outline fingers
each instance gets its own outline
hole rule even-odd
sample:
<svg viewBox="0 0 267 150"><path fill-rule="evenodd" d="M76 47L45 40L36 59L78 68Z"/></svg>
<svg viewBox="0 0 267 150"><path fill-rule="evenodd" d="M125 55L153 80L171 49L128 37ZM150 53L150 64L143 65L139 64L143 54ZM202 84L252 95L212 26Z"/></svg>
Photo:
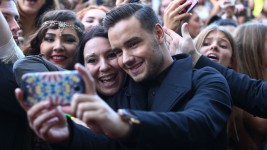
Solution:
<svg viewBox="0 0 267 150"><path fill-rule="evenodd" d="M130 3L131 0L116 0L116 6L118 6L126 3Z"/></svg>
<svg viewBox="0 0 267 150"><path fill-rule="evenodd" d="M37 136L38 135L43 139L45 140L47 137L49 133L50 129L57 125L59 121L59 119L55 117L53 117L53 118L47 121L44 126L43 125L41 129L36 131L37 132Z"/></svg>
<svg viewBox="0 0 267 150"><path fill-rule="evenodd" d="M61 108L61 106L57 106L55 110L54 108L54 116L51 116L50 119L47 115L46 117L46 121L44 121L42 122L46 125L42 125L39 131L42 136L45 137L46 137L50 129L56 126L62 126L62 127L66 126L67 122L66 123L66 118Z"/></svg>
<svg viewBox="0 0 267 150"><path fill-rule="evenodd" d="M166 41L169 45L174 42L178 40L176 39L180 39L181 37L181 36L172 30L165 27L163 27L166 37L165 35L166 39Z"/></svg>
<svg viewBox="0 0 267 150"><path fill-rule="evenodd" d="M174 10L180 6L180 5L185 3L186 0L175 0L171 2L170 2L166 9L166 11Z"/></svg>
<svg viewBox="0 0 267 150"><path fill-rule="evenodd" d="M85 95L77 95L74 100L73 104L75 107L75 113L74 113L76 117L84 122L91 128L92 128L91 122L99 123L99 121L103 120L103 118L107 117L107 116L112 109L103 101L97 96Z"/></svg>
<svg viewBox="0 0 267 150"><path fill-rule="evenodd" d="M44 123L45 125L49 124L49 121L54 120L55 120L55 118L58 118L54 116L56 115L56 109L53 109L49 111L45 111L43 112L37 117L33 120L31 120L32 124L31 124L34 129L35 130L39 132L40 129L43 125ZM59 119L56 119L56 121L57 120Z"/></svg>
<svg viewBox="0 0 267 150"><path fill-rule="evenodd" d="M190 16L190 13L185 13L187 8L190 6L191 2L190 2L183 0L176 0L172 2L171 2L166 9L164 13L164 18L163 16L164 22L164 26L169 27L167 28L174 30L175 32L180 25L180 22L186 18L186 17Z"/></svg>
<svg viewBox="0 0 267 150"><path fill-rule="evenodd" d="M171 35L172 34L171 31L173 31L167 28L168 27L163 27L163 29L165 33L165 34L166 43L169 49L170 44L171 43L173 39Z"/></svg>
<svg viewBox="0 0 267 150"><path fill-rule="evenodd" d="M192 38L188 30L188 23L184 23L182 26L182 31L181 29L182 33L182 37L186 39Z"/></svg>
<svg viewBox="0 0 267 150"><path fill-rule="evenodd" d="M78 117L83 112L80 112L84 110L79 110L81 106L87 104L85 103L91 104L89 103L94 103L94 102L99 100L95 98L99 97L97 96L95 96L83 94L75 94L72 99L71 104L71 113L69 114L72 114L77 117L81 119L82 118Z"/></svg>
<svg viewBox="0 0 267 150"><path fill-rule="evenodd" d="M175 20L179 20L180 22L184 22L182 21L184 20L192 15L191 13L184 13L177 15L174 17L172 18Z"/></svg>
<svg viewBox="0 0 267 150"><path fill-rule="evenodd" d="M56 116L56 109L52 109L52 110L44 112L38 116L35 120L33 120L32 126L34 129L35 130L39 133L41 133L41 129L42 131L44 128L48 128L45 126L49 126L47 125L52 126L50 125L55 123L55 122L57 123L59 119Z"/></svg>
<svg viewBox="0 0 267 150"><path fill-rule="evenodd" d="M96 102L90 101L91 102L86 101L88 102L80 103L78 104L80 105L77 105L76 117L84 121L83 118L84 112L88 111L92 112L93 111L97 111L98 108L99 110L99 108ZM88 98L90 98L89 96Z"/></svg>
<svg viewBox="0 0 267 150"><path fill-rule="evenodd" d="M179 41L182 40L182 37L172 30L168 29L169 28L164 27L164 30L166 34L165 33L166 37L165 35L166 39L166 41L169 51L171 55L175 55L177 54L177 50L179 47Z"/></svg>
<svg viewBox="0 0 267 150"><path fill-rule="evenodd" d="M94 132L100 133L104 132L101 130L101 126L99 124L99 118L100 112L98 111L93 111L95 112L90 111L89 113L88 111L83 114L83 118L81 120L87 124L87 126L91 128Z"/></svg>
<svg viewBox="0 0 267 150"><path fill-rule="evenodd" d="M173 1L169 4L164 13L166 12L167 14L167 12L173 16L175 15L175 16L186 12L186 10L185 9L190 6L192 2L191 1L181 0L176 0L174 1Z"/></svg>
<svg viewBox="0 0 267 150"><path fill-rule="evenodd" d="M116 6L117 6L122 4L123 0L116 0L116 4L115 2Z"/></svg>
<svg viewBox="0 0 267 150"><path fill-rule="evenodd" d="M191 1L187 1L184 3L179 7L178 6L179 10L179 14L187 13L186 12L188 8L189 8L192 3Z"/></svg>
<svg viewBox="0 0 267 150"><path fill-rule="evenodd" d="M170 41L176 38L180 37L181 36L172 30L166 27L163 27L167 40ZM188 23L183 23L182 28L182 37L187 38L191 38L191 37L188 30Z"/></svg>
<svg viewBox="0 0 267 150"><path fill-rule="evenodd" d="M27 113L28 117L28 119L31 126L36 118L37 117L45 111L51 107L51 105L50 101L41 101L30 108Z"/></svg>
<svg viewBox="0 0 267 150"><path fill-rule="evenodd" d="M30 108L29 107L25 105L27 104L25 103L22 90L20 88L16 88L15 90L15 94L16 98L18 101L21 107L26 111Z"/></svg>
<svg viewBox="0 0 267 150"><path fill-rule="evenodd" d="M37 135L40 137L45 140L50 140L53 142L61 141L64 139L69 137L69 135L66 118L62 110L61 111L61 106L56 106L58 107L54 108L50 111L45 112L37 118L43 118L38 121L36 120L32 127Z"/></svg>
<svg viewBox="0 0 267 150"><path fill-rule="evenodd" d="M96 94L96 90L94 80L93 78L87 69L80 64L75 64L75 68L81 75L82 76L85 83L86 92L84 93L94 95Z"/></svg>
<svg viewBox="0 0 267 150"><path fill-rule="evenodd" d="M58 108L56 109L57 110L56 113L57 115L58 113L57 117L58 115L59 121L67 121L66 120L66 118L61 106L60 105L56 107ZM65 122L65 123L66 123L67 122Z"/></svg>
<svg viewBox="0 0 267 150"><path fill-rule="evenodd" d="M171 38L174 38L175 36L179 36L177 33L170 29L166 27L163 27L165 34Z"/></svg>
<svg viewBox="0 0 267 150"><path fill-rule="evenodd" d="M71 107L72 106L68 105L66 106L62 106L62 111L69 114L72 114Z"/></svg>

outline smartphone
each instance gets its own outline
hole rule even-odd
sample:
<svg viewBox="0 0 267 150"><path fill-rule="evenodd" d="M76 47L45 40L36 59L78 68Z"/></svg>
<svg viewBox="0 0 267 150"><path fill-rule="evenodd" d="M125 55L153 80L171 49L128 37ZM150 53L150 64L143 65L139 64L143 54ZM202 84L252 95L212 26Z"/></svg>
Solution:
<svg viewBox="0 0 267 150"><path fill-rule="evenodd" d="M85 91L85 85L83 79L80 74L76 71L54 71L52 72L45 72L27 73L22 76L22 81L21 88L24 94L24 98L26 105L30 107L35 104L43 100L47 100L51 101L53 105L69 105L71 101L73 94L78 93L84 93Z"/></svg>
<svg viewBox="0 0 267 150"><path fill-rule="evenodd" d="M190 6L187 10L186 12L188 13L189 12L197 5L198 1L199 0L191 0L192 4Z"/></svg>
<svg viewBox="0 0 267 150"><path fill-rule="evenodd" d="M199 0L188 0L186 1L191 1L192 2L191 5L190 5L181 11L179 14L186 13L184 12L188 13L189 12L197 5L198 1Z"/></svg>

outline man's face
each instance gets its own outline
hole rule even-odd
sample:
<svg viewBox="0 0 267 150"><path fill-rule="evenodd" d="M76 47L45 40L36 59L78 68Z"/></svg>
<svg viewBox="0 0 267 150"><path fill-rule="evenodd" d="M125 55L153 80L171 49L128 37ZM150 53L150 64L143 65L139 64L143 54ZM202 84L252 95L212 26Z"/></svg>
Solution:
<svg viewBox="0 0 267 150"><path fill-rule="evenodd" d="M0 10L3 14L7 22L12 33L13 37L14 38L17 43L18 41L18 32L20 29L19 25L18 25L17 21L19 17L19 14L17 9L16 6L15 2L11 0L7 1L3 0L0 6Z"/></svg>
<svg viewBox="0 0 267 150"><path fill-rule="evenodd" d="M155 78L159 74L160 68L162 68L164 62L163 53L160 48L159 43L159 37L156 33L150 33L141 27L140 23L135 17L131 17L131 18L120 21L108 30L109 39L111 44L112 49L116 52L118 58L118 62L121 68L133 78L136 82L140 82L145 80Z"/></svg>

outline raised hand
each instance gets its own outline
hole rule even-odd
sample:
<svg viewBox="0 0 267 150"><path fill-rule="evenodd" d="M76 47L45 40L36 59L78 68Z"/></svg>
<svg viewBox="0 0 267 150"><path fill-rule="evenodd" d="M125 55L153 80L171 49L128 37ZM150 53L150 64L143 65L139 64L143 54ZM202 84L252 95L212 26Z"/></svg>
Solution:
<svg viewBox="0 0 267 150"><path fill-rule="evenodd" d="M50 101L41 101L40 103L36 104L31 107L30 108L25 105L23 98L23 94L21 89L17 88L15 91L16 98L17 98L20 104L27 113L28 121L30 126L36 134L38 136L44 140L51 143L56 143L65 141L69 139L69 134L70 136L69 130L67 124L66 118L62 110L61 111L61 106L53 106Z"/></svg>
<svg viewBox="0 0 267 150"><path fill-rule="evenodd" d="M178 31L177 30L181 23L185 18L190 16L192 14L188 13L181 13L184 9L188 7L191 3L190 1L182 0L173 0L168 6L164 12L163 21L164 19L164 26L174 31Z"/></svg>
<svg viewBox="0 0 267 150"><path fill-rule="evenodd" d="M193 66L197 62L201 55L202 54L199 54L194 45L193 40L190 35L188 31L188 25L189 24L185 23L182 26L182 36L179 35L175 32L165 27L163 28L165 33L166 41L168 47L170 51L170 54L173 55L183 53L191 54L193 59Z"/></svg>
<svg viewBox="0 0 267 150"><path fill-rule="evenodd" d="M103 133L113 138L120 138L126 136L129 131L130 127L127 123L123 122L117 113L111 108L98 96L96 92L94 80L90 73L83 66L79 64L75 64L75 68L82 76L85 82L86 91L85 94L75 94L72 99L71 105L71 109L74 115L75 116L87 124L88 127L94 131L99 133Z"/></svg>

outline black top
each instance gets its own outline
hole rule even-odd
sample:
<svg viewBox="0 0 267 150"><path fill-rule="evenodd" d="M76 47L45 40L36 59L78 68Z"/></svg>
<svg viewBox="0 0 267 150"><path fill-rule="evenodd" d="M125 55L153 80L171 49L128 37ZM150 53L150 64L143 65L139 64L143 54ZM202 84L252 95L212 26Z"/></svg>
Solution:
<svg viewBox="0 0 267 150"><path fill-rule="evenodd" d="M27 126L27 120L25 111L21 108L15 97L15 96L14 92L17 87L17 85L13 77L13 73L12 70L13 64L5 64L2 62L0 62L0 76L1 74L0 81L0 116L1 120L0 127L0 142L1 140L0 149L3 150L17 150L28 149L26 143L25 145L27 138L26 139Z"/></svg>

